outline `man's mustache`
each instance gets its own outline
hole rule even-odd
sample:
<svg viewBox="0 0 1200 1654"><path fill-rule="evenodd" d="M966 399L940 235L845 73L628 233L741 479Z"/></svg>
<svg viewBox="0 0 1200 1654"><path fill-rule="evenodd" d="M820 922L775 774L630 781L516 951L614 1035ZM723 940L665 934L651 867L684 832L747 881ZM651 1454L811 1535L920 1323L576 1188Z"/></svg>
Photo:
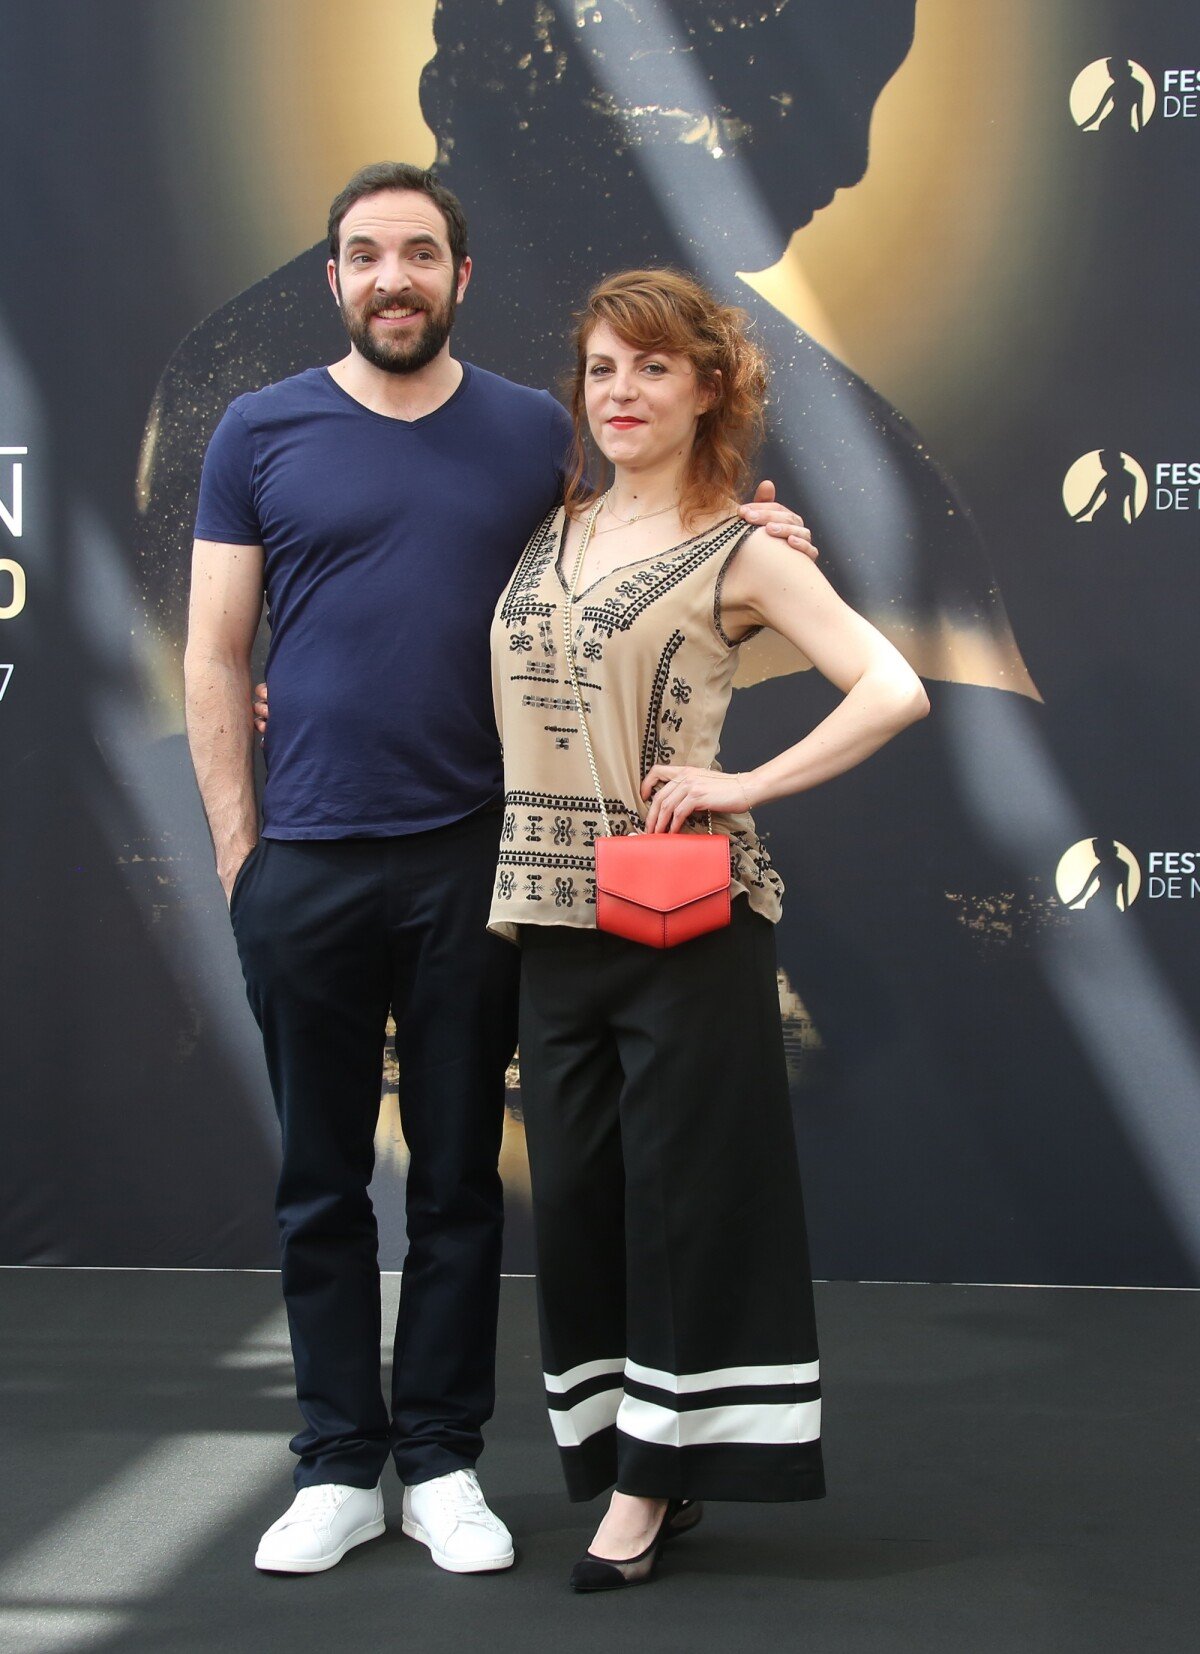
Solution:
<svg viewBox="0 0 1200 1654"><path fill-rule="evenodd" d="M376 315L388 310L399 308L429 312L432 308L429 302L415 294L375 298L371 301L366 312L368 316Z"/></svg>

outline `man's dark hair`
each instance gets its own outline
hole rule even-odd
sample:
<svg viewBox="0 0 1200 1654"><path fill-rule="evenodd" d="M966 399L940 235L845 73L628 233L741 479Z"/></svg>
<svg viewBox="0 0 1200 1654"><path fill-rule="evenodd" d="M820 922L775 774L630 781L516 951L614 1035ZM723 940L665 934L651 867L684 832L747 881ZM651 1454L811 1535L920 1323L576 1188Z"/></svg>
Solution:
<svg viewBox="0 0 1200 1654"><path fill-rule="evenodd" d="M441 184L431 171L403 162L381 162L369 165L356 172L333 200L328 216L328 239L330 255L336 264L340 253L340 227L345 214L359 199L386 190L414 191L425 194L439 209L446 220L453 268L456 275L467 253L467 226L462 207L456 196Z"/></svg>

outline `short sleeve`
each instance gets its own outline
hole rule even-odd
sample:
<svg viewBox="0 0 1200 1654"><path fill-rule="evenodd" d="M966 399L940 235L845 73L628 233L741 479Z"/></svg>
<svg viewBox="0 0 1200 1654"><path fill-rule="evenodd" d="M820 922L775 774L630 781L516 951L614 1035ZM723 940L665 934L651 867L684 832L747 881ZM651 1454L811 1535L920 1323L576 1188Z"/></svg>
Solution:
<svg viewBox="0 0 1200 1654"><path fill-rule="evenodd" d="M232 406L226 410L209 443L202 469L195 532L196 538L213 542L254 545L262 543L262 533L253 498L254 437L244 417Z"/></svg>

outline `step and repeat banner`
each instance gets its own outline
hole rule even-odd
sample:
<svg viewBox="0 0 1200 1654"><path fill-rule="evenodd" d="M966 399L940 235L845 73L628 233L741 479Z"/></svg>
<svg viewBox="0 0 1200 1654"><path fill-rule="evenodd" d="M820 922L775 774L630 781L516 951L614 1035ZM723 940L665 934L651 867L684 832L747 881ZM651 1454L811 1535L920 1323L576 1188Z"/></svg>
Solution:
<svg viewBox="0 0 1200 1654"><path fill-rule="evenodd" d="M524 383L559 386L572 311L593 279L631 264L690 267L749 313L773 363L769 439L760 470L811 523L829 579L901 647L929 683L933 716L850 777L761 813L788 894L779 935L779 988L818 1275L878 1279L1195 1284L1200 1273L1200 853L1195 639L1200 581L1200 326L1194 292L1200 233L1200 16L1191 0L434 0L28 0L0 2L6 256L0 276L0 824L2 843L3 1262L273 1267L275 1120L182 733L181 672L191 531L200 463L210 433L232 396L344 353L321 245L328 201L355 168L377 158L432 163L465 203L476 270L454 334L456 353ZM763 641L746 650L723 758L747 768L795 740L835 699L802 660ZM383 1068L375 1197L386 1267L402 1263L405 1148L395 1105L406 1053L391 1046ZM503 1165L509 1196L508 1269L532 1267L518 1069L512 1069Z"/></svg>

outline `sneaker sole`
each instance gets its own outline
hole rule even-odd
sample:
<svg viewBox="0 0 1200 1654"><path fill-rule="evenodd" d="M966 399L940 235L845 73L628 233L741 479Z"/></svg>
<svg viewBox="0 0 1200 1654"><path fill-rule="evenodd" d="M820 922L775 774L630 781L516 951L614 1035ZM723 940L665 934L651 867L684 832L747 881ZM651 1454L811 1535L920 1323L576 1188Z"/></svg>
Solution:
<svg viewBox="0 0 1200 1654"><path fill-rule="evenodd" d="M326 1571L340 1562L349 1550L382 1535L385 1531L385 1519L379 1518L352 1532L333 1553L317 1558L293 1559L272 1559L265 1557L261 1549L255 1554L254 1565L259 1571L290 1574L304 1574Z"/></svg>
<svg viewBox="0 0 1200 1654"><path fill-rule="evenodd" d="M402 1518L402 1530L405 1535L423 1544L428 1548L435 1563L444 1570L459 1573L469 1573L499 1571L512 1567L516 1553L510 1549L505 1555L492 1559L473 1561L464 1561L452 1558L435 1547L425 1528L408 1518Z"/></svg>

